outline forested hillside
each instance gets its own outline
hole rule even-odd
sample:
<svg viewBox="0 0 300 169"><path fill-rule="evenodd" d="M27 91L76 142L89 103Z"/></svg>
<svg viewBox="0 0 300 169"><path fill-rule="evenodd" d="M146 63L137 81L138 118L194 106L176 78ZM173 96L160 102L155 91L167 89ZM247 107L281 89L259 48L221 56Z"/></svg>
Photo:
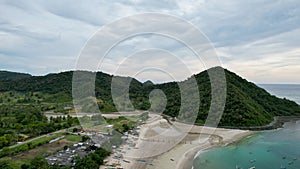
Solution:
<svg viewBox="0 0 300 169"><path fill-rule="evenodd" d="M222 126L253 126L264 125L272 121L274 116L300 115L300 107L295 102L285 99L281 99L271 95L268 92L252 83L225 69L227 87L226 104L224 112L220 124ZM21 78L0 78L0 102L2 105L35 104L72 104L72 71L55 74L51 74L44 76L29 76ZM153 89L161 89L167 97L167 104L164 113L171 116L177 116L180 109L181 103L180 92L178 84L187 82L188 81L178 82L173 82L161 84L146 83L142 83L132 78L130 86L129 94L131 102L134 106L134 109L145 110L150 109L149 94ZM113 76L100 72L96 73L95 91L99 107L102 112L109 112L116 111L111 95L111 82ZM207 70L196 75L195 76L199 88L200 104L198 116L196 122L201 124L205 121L210 107L211 93L211 86ZM128 105L124 105L124 110L132 110L133 108ZM211 69L221 69L219 66Z"/></svg>
<svg viewBox="0 0 300 169"><path fill-rule="evenodd" d="M30 74L22 73L13 72L5 71L0 71L0 80L16 79L25 78L27 78L31 76Z"/></svg>

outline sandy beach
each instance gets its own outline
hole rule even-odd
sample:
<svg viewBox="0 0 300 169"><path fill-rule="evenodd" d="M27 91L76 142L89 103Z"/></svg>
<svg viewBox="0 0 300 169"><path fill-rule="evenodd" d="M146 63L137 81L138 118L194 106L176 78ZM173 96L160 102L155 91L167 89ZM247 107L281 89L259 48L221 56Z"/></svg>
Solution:
<svg viewBox="0 0 300 169"><path fill-rule="evenodd" d="M207 141L203 142L199 141L199 137L200 133L196 135L197 131L203 130L202 126L194 126L192 130L193 134L190 134L187 136L190 141L192 140L192 144L179 144L171 150L161 155L154 158L153 162L153 166L147 167L145 168L157 169L164 168L169 169L167 168L174 169L192 169L192 163L196 155L200 151L205 151L211 148L220 146L224 146L238 141L254 133L250 131L234 130L223 129L217 128ZM211 128L206 128L205 130L214 130ZM201 131L204 132L206 131ZM204 139L206 138L201 138Z"/></svg>
<svg viewBox="0 0 300 169"><path fill-rule="evenodd" d="M200 151L206 150L216 146L223 146L237 141L253 133L250 131L215 128L190 125L174 122L170 123L159 115L155 114L150 114L150 117L144 125L138 130L139 137L129 136L127 142L114 151L111 156L107 158L107 166L102 166L99 168L104 169L108 166L115 166L127 169L191 169L193 160L196 154ZM112 158L118 154L122 154L122 157L118 159Z"/></svg>

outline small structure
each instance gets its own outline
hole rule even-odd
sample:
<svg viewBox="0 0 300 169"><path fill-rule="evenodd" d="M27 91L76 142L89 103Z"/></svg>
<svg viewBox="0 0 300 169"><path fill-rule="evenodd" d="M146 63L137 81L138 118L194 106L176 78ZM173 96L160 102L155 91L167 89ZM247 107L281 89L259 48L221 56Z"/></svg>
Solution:
<svg viewBox="0 0 300 169"><path fill-rule="evenodd" d="M113 125L108 125L105 127L109 129L113 128Z"/></svg>

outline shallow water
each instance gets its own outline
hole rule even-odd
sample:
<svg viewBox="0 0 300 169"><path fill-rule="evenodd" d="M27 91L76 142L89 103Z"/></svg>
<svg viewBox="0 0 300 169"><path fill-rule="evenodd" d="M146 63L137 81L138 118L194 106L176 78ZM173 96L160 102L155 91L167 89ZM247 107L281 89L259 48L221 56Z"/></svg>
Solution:
<svg viewBox="0 0 300 169"><path fill-rule="evenodd" d="M280 167L284 166L289 169L300 169L300 121L297 122L289 123L282 129L278 129L276 130L263 132L246 139L236 144L223 147L219 148L215 148L208 151L200 154L194 161L194 169L233 169L237 167L247 169L254 166L258 169L280 169Z"/></svg>
<svg viewBox="0 0 300 169"><path fill-rule="evenodd" d="M284 128L270 131L265 131L245 139L236 144L224 147L216 148L210 150L202 153L194 159L194 169L231 169L240 168L247 169L254 166L258 169L279 169L284 166L288 169L300 169L300 121L296 122L285 123ZM282 98L284 97L288 99L293 100L300 104L300 85L258 85L264 88L270 93Z"/></svg>

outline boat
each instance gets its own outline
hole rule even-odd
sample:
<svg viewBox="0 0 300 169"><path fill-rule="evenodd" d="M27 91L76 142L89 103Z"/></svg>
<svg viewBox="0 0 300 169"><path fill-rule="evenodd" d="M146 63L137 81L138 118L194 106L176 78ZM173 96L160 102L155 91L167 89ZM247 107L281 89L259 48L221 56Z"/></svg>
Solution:
<svg viewBox="0 0 300 169"><path fill-rule="evenodd" d="M124 162L129 163L130 163L130 161L123 159Z"/></svg>
<svg viewBox="0 0 300 169"><path fill-rule="evenodd" d="M286 169L286 167L282 165L281 165L280 169Z"/></svg>
<svg viewBox="0 0 300 169"><path fill-rule="evenodd" d="M254 160L249 160L250 163L252 163L256 162L256 159L252 159Z"/></svg>
<svg viewBox="0 0 300 169"><path fill-rule="evenodd" d="M255 166L251 167L248 169L255 169Z"/></svg>
<svg viewBox="0 0 300 169"><path fill-rule="evenodd" d="M237 166L239 165L236 165L236 169L242 169L244 168Z"/></svg>

